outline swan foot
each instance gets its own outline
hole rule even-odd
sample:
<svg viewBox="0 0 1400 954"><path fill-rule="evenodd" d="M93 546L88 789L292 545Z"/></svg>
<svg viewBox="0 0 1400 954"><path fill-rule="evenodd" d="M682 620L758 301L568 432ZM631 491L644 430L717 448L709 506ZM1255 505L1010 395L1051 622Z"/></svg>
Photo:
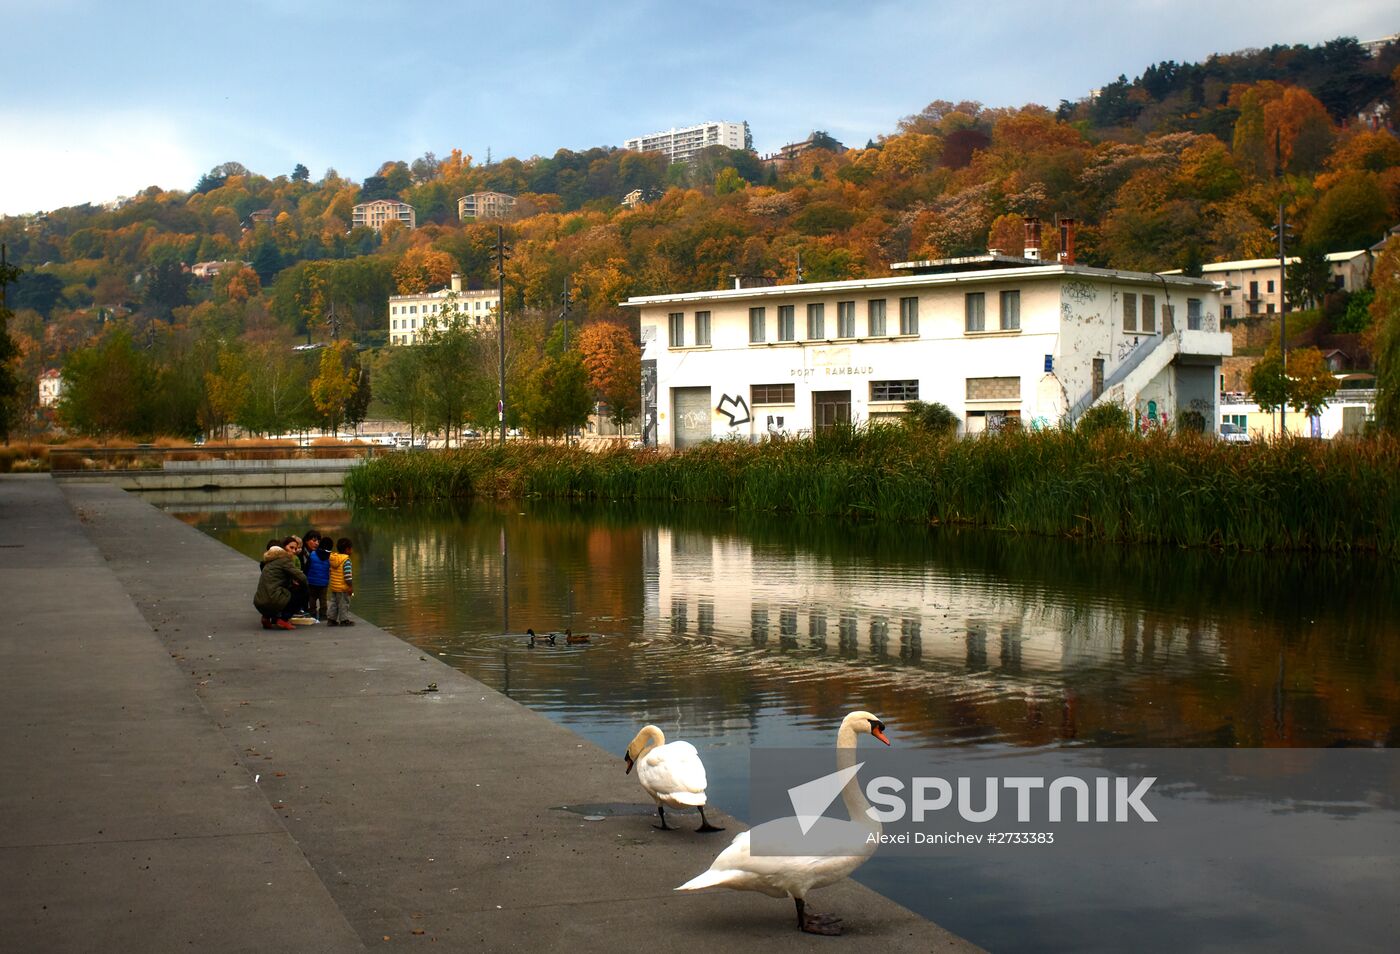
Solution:
<svg viewBox="0 0 1400 954"><path fill-rule="evenodd" d="M711 825L706 819L703 807L700 807L700 814L702 821L702 825L695 830L700 833L709 833L727 830L725 828Z"/></svg>
<svg viewBox="0 0 1400 954"><path fill-rule="evenodd" d="M653 825L652 828L660 830L671 831L675 829L667 825L664 813L664 806L658 805L658 813L660 820L660 825Z"/></svg>
<svg viewBox="0 0 1400 954"><path fill-rule="evenodd" d="M833 915L808 913L805 908L805 902L801 899L795 899L799 928L802 932L826 936L838 936L842 934L841 923L842 919Z"/></svg>

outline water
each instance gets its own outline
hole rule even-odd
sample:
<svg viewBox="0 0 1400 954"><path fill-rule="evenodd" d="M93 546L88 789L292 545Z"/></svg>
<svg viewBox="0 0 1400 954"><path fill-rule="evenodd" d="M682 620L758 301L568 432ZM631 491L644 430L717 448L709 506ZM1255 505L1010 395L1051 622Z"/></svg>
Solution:
<svg viewBox="0 0 1400 954"><path fill-rule="evenodd" d="M1139 547L1125 548L971 531L938 531L736 516L724 511L481 502L391 511L186 511L181 517L251 556L271 538L312 526L356 541L355 612L618 754L646 721L698 745L707 764L712 802L744 817L751 746L830 746L843 713L860 707L880 714L897 746L1033 750L1057 746L1395 746L1400 743L1400 571L1376 560L1228 555ZM1388 949L1399 924L1393 909L1400 880L1393 856L1342 865L1333 858L1302 869L1176 860L1043 862L1024 853L984 859L875 859L860 870L860 880L993 951ZM526 647L525 628L589 633L588 644Z"/></svg>

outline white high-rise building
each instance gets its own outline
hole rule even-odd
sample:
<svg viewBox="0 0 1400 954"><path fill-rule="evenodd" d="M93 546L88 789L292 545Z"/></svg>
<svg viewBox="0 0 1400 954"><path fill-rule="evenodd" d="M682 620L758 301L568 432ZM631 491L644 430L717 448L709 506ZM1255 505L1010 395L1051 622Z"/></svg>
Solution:
<svg viewBox="0 0 1400 954"><path fill-rule="evenodd" d="M671 163L689 163L703 148L718 145L733 149L752 149L752 138L747 122L730 122L721 121L703 123L682 128L674 128L625 140L624 149L646 152L660 152L666 154Z"/></svg>

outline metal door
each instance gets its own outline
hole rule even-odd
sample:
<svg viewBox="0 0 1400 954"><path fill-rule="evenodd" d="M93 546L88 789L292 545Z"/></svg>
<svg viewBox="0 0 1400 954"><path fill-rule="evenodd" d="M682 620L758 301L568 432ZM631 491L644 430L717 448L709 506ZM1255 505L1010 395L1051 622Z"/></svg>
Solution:
<svg viewBox="0 0 1400 954"><path fill-rule="evenodd" d="M682 449L712 438L712 423L711 392L709 387L692 387L672 389L672 408L673 444L676 449Z"/></svg>

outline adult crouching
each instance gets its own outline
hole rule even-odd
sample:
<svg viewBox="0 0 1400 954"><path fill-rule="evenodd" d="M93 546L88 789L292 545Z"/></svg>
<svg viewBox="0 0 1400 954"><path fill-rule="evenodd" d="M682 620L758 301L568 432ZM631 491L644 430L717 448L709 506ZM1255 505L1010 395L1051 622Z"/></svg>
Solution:
<svg viewBox="0 0 1400 954"><path fill-rule="evenodd" d="M279 628L290 631L296 627L288 620L297 608L292 599L293 588L299 586L305 589L307 581L294 556L281 546L269 548L265 553L260 577L253 604L261 612L263 629Z"/></svg>

